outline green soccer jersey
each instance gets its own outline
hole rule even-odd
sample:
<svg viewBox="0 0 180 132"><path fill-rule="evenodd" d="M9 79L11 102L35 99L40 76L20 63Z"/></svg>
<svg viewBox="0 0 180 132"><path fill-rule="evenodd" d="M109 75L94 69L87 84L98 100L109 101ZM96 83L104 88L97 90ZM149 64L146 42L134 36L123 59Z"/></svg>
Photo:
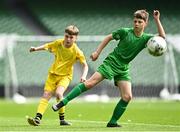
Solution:
<svg viewBox="0 0 180 132"><path fill-rule="evenodd" d="M129 62L134 59L139 52L144 48L146 47L146 45L147 41L154 35L144 33L139 37L138 37L134 34L134 30L131 28L123 28L113 32L112 35L115 40L119 40L119 42L117 46L114 50L114 51L109 54L105 59L102 64L98 67L97 72L101 73L104 77L110 79L114 78L115 83L120 80L131 80L131 78L129 72Z"/></svg>
<svg viewBox="0 0 180 132"><path fill-rule="evenodd" d="M123 63L128 63L135 58L138 53L147 46L146 45L146 44L149 39L154 35L150 34L144 33L139 37L137 37L134 32L133 28L122 28L118 30L113 32L112 35L115 40L120 40L117 46L114 50L112 54L113 54L121 60L119 61L125 62Z"/></svg>

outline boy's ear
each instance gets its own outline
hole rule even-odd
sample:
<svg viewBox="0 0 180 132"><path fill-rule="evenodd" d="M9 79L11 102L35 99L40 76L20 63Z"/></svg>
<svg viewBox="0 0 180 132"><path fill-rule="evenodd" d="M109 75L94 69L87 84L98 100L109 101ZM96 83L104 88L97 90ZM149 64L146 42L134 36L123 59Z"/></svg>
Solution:
<svg viewBox="0 0 180 132"><path fill-rule="evenodd" d="M75 40L77 40L77 35L74 35Z"/></svg>
<svg viewBox="0 0 180 132"><path fill-rule="evenodd" d="M148 24L148 21L145 22L145 28Z"/></svg>

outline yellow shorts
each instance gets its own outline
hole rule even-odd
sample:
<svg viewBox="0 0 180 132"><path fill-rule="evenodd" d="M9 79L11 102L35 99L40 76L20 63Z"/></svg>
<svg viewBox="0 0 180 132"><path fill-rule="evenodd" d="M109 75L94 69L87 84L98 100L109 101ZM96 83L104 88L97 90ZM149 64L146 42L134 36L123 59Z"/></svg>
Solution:
<svg viewBox="0 0 180 132"><path fill-rule="evenodd" d="M50 91L54 92L57 88L59 86L61 86L65 88L65 90L66 90L71 80L71 77L66 75L66 76L57 75L55 74L49 73L46 81L44 90L46 91Z"/></svg>

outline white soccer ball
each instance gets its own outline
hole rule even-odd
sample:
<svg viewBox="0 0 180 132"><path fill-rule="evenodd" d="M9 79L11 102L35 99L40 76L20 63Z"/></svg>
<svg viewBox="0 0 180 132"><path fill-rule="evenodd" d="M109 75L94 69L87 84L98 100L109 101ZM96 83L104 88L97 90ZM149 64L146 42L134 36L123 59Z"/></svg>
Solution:
<svg viewBox="0 0 180 132"><path fill-rule="evenodd" d="M167 45L165 39L159 36L155 36L151 38L150 38L147 43L147 47L150 54L154 56L160 56L164 54L164 51L165 53L167 49Z"/></svg>

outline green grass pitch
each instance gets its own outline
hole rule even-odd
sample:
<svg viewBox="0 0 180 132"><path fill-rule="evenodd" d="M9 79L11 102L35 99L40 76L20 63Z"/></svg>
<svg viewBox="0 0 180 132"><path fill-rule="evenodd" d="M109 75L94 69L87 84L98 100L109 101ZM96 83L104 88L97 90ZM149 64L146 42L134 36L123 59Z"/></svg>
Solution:
<svg viewBox="0 0 180 132"><path fill-rule="evenodd" d="M66 108L66 119L72 123L72 126L59 126L58 115L57 113L52 111L50 107L52 106L52 102L50 102L49 106L42 120L41 125L37 127L31 126L27 123L25 115L34 116L36 111L39 100L33 102L29 101L25 104L16 104L11 101L0 100L0 131L47 131L74 132L95 131L100 132L123 131L180 131L180 102L172 101L167 101L155 100L157 101L147 100L141 101L137 100L133 100L129 105L127 110L119 121L119 123L124 127L118 128L106 128L106 124L110 118L113 110L118 100L112 101L108 103L94 103L78 101L73 101L68 104Z"/></svg>

